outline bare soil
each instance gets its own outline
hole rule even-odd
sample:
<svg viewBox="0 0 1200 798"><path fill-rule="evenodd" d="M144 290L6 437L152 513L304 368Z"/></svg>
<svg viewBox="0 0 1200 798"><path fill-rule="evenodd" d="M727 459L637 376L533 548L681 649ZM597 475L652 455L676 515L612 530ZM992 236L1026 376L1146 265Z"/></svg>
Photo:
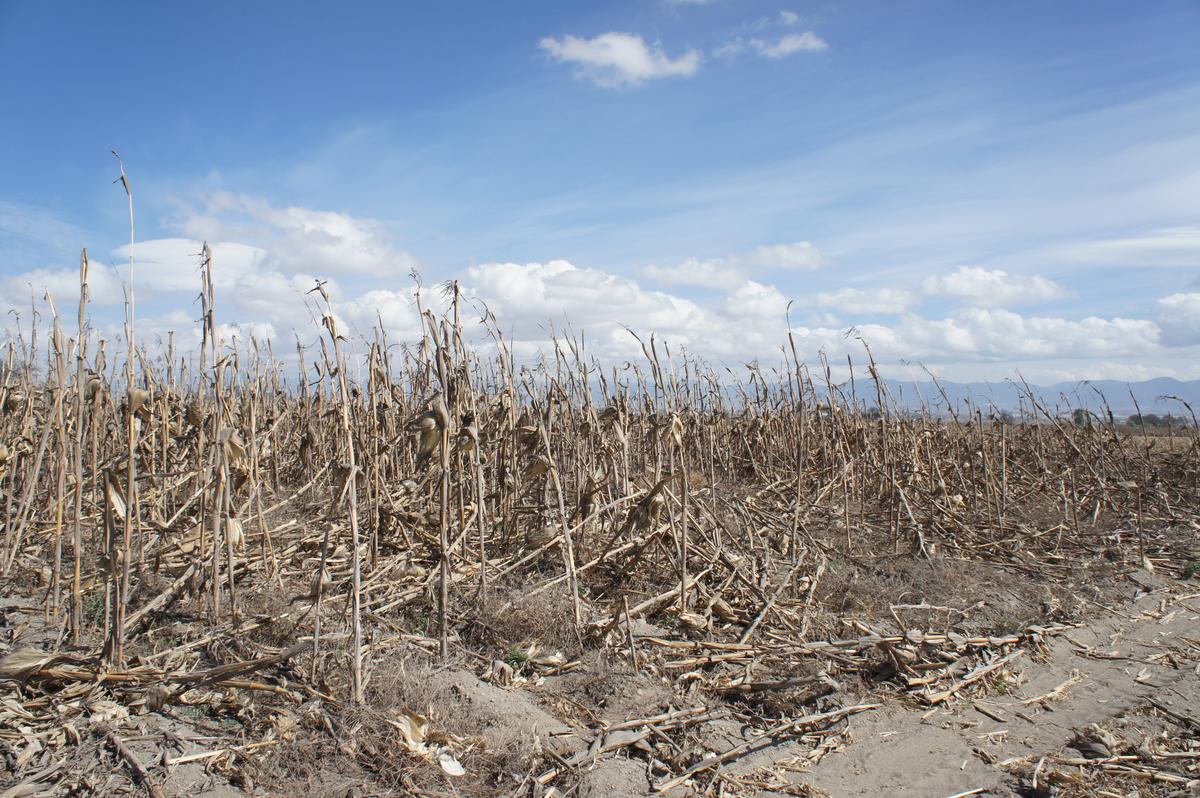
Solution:
<svg viewBox="0 0 1200 798"><path fill-rule="evenodd" d="M1039 790L1032 785L1032 773L1042 759L1053 762L1075 740L1089 739L1091 726L1104 727L1136 713L1162 714L1151 701L1186 719L1200 719L1200 593L1182 594L1162 580L1141 576L1146 593L1136 600L1049 641L1043 650L1024 658L1002 682L994 683L988 693L936 710L893 704L875 714L860 716L852 725L844 749L831 754L797 780L834 796L910 795L914 796L989 795L1052 795L1045 773ZM1063 770L1086 782L1088 767L1059 766ZM1169 794L1194 794L1200 784L1194 783ZM1195 725L1185 730L1193 744L1200 744ZM1067 750L1066 758L1080 758L1080 752ZM1195 769L1184 777L1195 779Z"/></svg>

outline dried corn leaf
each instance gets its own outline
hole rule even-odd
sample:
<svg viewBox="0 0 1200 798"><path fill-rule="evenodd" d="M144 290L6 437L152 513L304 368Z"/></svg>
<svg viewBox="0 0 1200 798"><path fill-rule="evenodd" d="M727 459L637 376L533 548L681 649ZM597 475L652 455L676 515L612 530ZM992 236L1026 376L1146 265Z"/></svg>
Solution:
<svg viewBox="0 0 1200 798"><path fill-rule="evenodd" d="M26 648L13 651L0 660L0 679L22 680L57 662L60 658L53 654L33 649Z"/></svg>

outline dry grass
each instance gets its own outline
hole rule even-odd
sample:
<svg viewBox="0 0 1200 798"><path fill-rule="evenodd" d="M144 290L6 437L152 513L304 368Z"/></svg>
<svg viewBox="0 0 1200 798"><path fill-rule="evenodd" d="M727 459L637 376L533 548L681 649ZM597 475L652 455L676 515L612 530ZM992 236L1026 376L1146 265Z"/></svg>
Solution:
<svg viewBox="0 0 1200 798"><path fill-rule="evenodd" d="M1079 732L1070 747L1047 754L1039 766L1029 767L1023 775L1021 794L1031 796L1054 795L1063 798L1130 798L1180 798L1196 794L1195 764L1200 755L1200 737L1193 722L1181 716L1167 714L1151 705L1140 711L1116 718L1102 726L1095 725Z"/></svg>
<svg viewBox="0 0 1200 798"><path fill-rule="evenodd" d="M345 796L349 792L395 792L400 794L486 796L495 794L497 774L527 771L530 765L527 759L528 740L522 740L518 729L504 730L487 742L478 735L481 728L495 720L458 696L450 681L437 677L442 672L426 659L411 659L379 664L373 671L361 704L344 704L333 708L310 705L300 708L298 732L255 769L259 784L279 795ZM393 722L407 713L416 713L428 719L431 743L453 742L468 776L451 780L431 758L413 753Z"/></svg>
<svg viewBox="0 0 1200 798"><path fill-rule="evenodd" d="M20 720L54 750L71 742L54 734L64 721L36 698L76 689L102 667L122 678L104 689L107 699L145 709L146 691L159 684L165 701L218 708L233 726L220 773L258 770L258 780L306 793L487 793L499 780L530 795L540 767L548 784L574 775L527 735L478 741L481 719L433 689L435 666L495 679L499 659L532 695L576 723L595 723L626 673L665 687L678 706L724 702L737 680L777 678L805 656L931 701L973 657L1019 645L1026 626L1072 619L1122 596L1118 575L1143 567L1178 578L1194 577L1200 453L1196 427L1174 430L1172 446L1148 446L1113 424L1072 425L1068 415L1028 397L1029 416L1010 424L963 412L953 419L898 406L875 379L839 385L795 359L736 378L646 344L644 361L614 368L590 358L581 338L558 340L558 358L518 369L493 317L466 324L457 285L445 286L447 314L424 313L426 336L400 349L381 328L352 339L313 296L320 337L285 358L261 341L230 346L217 341L208 261L202 278L205 343L198 352L144 350L123 360L117 347L63 334L57 316L49 353L22 339L10 341L0 374L0 488L6 506L0 565L7 589L44 609L38 653L75 655L68 669L45 663L0 687L35 717ZM469 775L451 778L408 749L390 722L397 711L421 711L463 761ZM690 720L668 720L647 756L661 778L690 769ZM758 730L778 729L781 713L810 711L802 689L796 702L733 700ZM914 630L932 633L957 653L872 642ZM849 641L838 656L814 654L823 640ZM296 721L290 738L269 724L287 712ZM266 740L276 748L270 757L238 747ZM0 653L33 641L14 633Z"/></svg>

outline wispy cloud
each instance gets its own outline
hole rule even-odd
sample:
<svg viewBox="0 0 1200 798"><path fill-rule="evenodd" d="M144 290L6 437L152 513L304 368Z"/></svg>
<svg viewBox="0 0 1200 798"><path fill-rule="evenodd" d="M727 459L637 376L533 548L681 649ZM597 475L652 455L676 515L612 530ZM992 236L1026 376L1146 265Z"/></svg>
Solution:
<svg viewBox="0 0 1200 798"><path fill-rule="evenodd" d="M763 58L778 60L799 52L819 52L828 49L828 43L813 31L793 32L787 31L801 24L803 18L795 12L784 9L775 17L765 17L744 26L742 30L755 30L760 33L747 40L740 34L713 48L713 57L729 60L750 50Z"/></svg>
<svg viewBox="0 0 1200 798"><path fill-rule="evenodd" d="M802 241L793 243L758 246L748 257L741 259L755 266L765 268L794 269L816 269L825 266L827 262L825 257L812 242Z"/></svg>
<svg viewBox="0 0 1200 798"><path fill-rule="evenodd" d="M834 291L817 293L815 303L820 306L834 309L848 314L896 314L903 313L917 303L918 297L916 293L905 289L891 288L874 288L870 289L845 288Z"/></svg>
<svg viewBox="0 0 1200 798"><path fill-rule="evenodd" d="M736 37L712 49L712 55L717 58L724 59L730 59L738 56L745 52L747 46L744 40L740 37Z"/></svg>
<svg viewBox="0 0 1200 798"><path fill-rule="evenodd" d="M828 49L828 44L820 37L812 31L788 34L775 41L768 41L756 38L750 41L750 45L762 56L769 59L780 59L799 52L818 52Z"/></svg>
<svg viewBox="0 0 1200 798"><path fill-rule="evenodd" d="M744 274L740 269L725 259L716 259L702 260L694 258L688 258L678 264L669 266L651 265L642 269L642 275L655 283L668 286L689 285L710 288L727 288L744 280Z"/></svg>
<svg viewBox="0 0 1200 798"><path fill-rule="evenodd" d="M785 244L762 245L749 252L705 260L690 258L671 266L651 265L642 269L643 276L661 285L688 285L712 288L728 288L742 283L747 280L749 274L769 270L805 270L821 268L827 264L826 257L808 240Z"/></svg>
<svg viewBox="0 0 1200 798"><path fill-rule="evenodd" d="M670 77L687 77L696 73L701 63L701 53L696 50L689 50L675 57L668 56L660 47L648 45L641 36L630 33L608 32L589 39L568 35L560 39L545 37L539 43L539 47L559 62L574 64L578 76L591 80L597 85L607 88L639 85L649 80Z"/></svg>
<svg viewBox="0 0 1200 798"><path fill-rule="evenodd" d="M1151 230L1143 234L1125 237L1078 242L1054 247L1045 253L1051 257L1072 262L1113 264L1125 266L1169 266L1200 267L1200 226L1184 226Z"/></svg>
<svg viewBox="0 0 1200 798"><path fill-rule="evenodd" d="M90 231L65 221L49 209L0 199L0 269L11 272L43 266L49 260L78 254L80 248L93 241L93 235Z"/></svg>

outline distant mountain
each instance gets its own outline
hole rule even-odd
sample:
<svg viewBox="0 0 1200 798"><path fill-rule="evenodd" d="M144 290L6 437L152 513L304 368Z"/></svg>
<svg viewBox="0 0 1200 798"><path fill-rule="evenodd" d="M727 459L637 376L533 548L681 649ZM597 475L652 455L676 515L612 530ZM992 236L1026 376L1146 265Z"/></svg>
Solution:
<svg viewBox="0 0 1200 798"><path fill-rule="evenodd" d="M1042 405L1050 410L1068 414L1078 407L1103 415L1106 403L1116 417L1127 417L1136 413L1162 415L1169 414L1188 417L1188 411L1178 400L1164 398L1172 396L1183 398L1200 416L1200 380L1182 381L1173 378L1164 377L1138 382L1125 382L1117 380L1100 380L1060 383L1044 386L1029 386ZM1025 386L1016 382L974 382L970 383L884 380L893 401L902 407L919 407L922 403L930 408L942 412L952 409L960 412L973 405L985 411L1017 413L1032 410ZM857 393L860 399L867 393L860 382Z"/></svg>

